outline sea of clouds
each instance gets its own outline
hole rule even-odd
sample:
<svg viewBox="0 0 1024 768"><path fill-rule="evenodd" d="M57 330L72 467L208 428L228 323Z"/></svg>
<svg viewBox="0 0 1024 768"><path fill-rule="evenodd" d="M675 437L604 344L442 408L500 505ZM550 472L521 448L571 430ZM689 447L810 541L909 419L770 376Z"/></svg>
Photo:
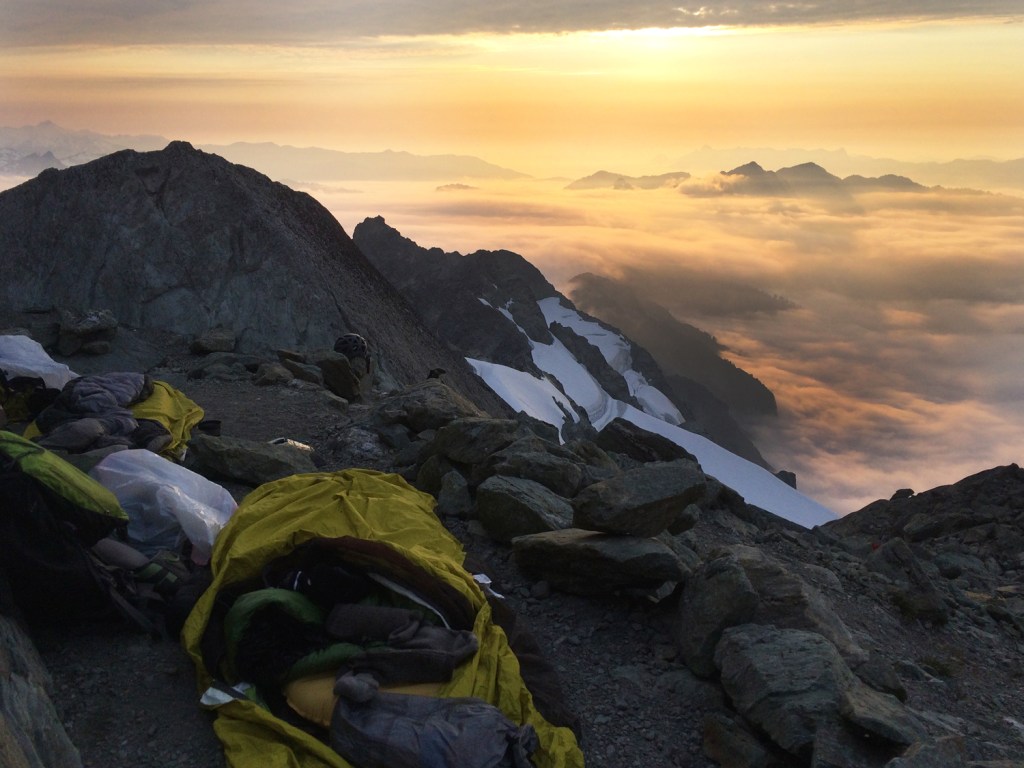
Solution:
<svg viewBox="0 0 1024 768"><path fill-rule="evenodd" d="M713 334L727 349L728 358L763 381L777 395L779 418L748 425L766 458L776 467L796 471L801 490L842 515L906 486L918 491L946 484L988 467L1020 461L1024 452L1024 259L1024 198L963 190L885 191L822 197L767 197L731 194L728 182L714 175L660 190L565 190L566 180L473 183L470 187L440 189L432 185L361 184L337 193L327 184L310 190L336 214L348 232L366 216L379 215L420 245L467 253L480 249L517 251L541 269L556 287L568 294L572 277L586 270L618 279L681 319Z"/></svg>

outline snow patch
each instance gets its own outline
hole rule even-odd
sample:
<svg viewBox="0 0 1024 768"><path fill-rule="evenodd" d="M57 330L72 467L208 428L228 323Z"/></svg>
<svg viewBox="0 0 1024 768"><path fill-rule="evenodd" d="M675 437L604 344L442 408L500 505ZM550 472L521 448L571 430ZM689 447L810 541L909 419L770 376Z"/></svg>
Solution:
<svg viewBox="0 0 1024 768"><path fill-rule="evenodd" d="M696 457L705 473L737 491L747 502L800 525L810 528L837 518L832 511L795 490L763 468L728 451L707 439L611 398L605 393L562 345L535 345L534 360L542 370L555 376L571 398L587 410L595 427L599 429L618 415L642 428L665 437L684 448ZM561 430L566 417L556 403L561 403L572 413L576 413L562 394L551 382L505 366L469 359L470 364L492 389L516 411L521 410Z"/></svg>
<svg viewBox="0 0 1024 768"><path fill-rule="evenodd" d="M565 421L567 411L572 416L574 421L579 421L579 415L573 406L552 382L506 366L479 360L467 358L467 362L492 390L515 411L523 411L540 420L553 425L560 431ZM565 410L560 409L558 404L562 405Z"/></svg>
<svg viewBox="0 0 1024 768"><path fill-rule="evenodd" d="M677 426L686 420L666 395L648 383L643 375L632 368L631 343L622 335L609 330L593 320L584 319L576 310L561 304L559 297L549 297L536 302L549 326L555 322L570 328L598 349L609 365L624 377L630 392L642 406L644 411Z"/></svg>

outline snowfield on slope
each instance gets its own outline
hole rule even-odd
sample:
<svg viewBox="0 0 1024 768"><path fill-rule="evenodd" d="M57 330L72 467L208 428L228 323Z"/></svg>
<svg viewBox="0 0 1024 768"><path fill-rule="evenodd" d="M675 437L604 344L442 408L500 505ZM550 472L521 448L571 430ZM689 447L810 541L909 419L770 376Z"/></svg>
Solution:
<svg viewBox="0 0 1024 768"><path fill-rule="evenodd" d="M562 383L568 395L576 401L576 395L566 382L579 384L585 376L592 383L579 389L591 393L591 401L598 409L597 415L603 418L614 412L642 428L665 437L686 449L696 457L704 472L738 492L747 502L807 528L836 519L837 514L795 490L766 470L732 453L703 437L611 398L606 394L601 398L592 393L591 387L599 388L578 362L565 349L565 354L549 354L545 359L549 367L537 365ZM521 410L560 429L566 416L555 402L568 405L562 395L550 382L502 365L467 359L479 376L515 410ZM592 423L598 428L598 420L591 414ZM612 416L605 419L601 426L611 420Z"/></svg>
<svg viewBox="0 0 1024 768"><path fill-rule="evenodd" d="M650 385L642 374L632 368L631 343L622 336L602 326L597 322L583 318L576 309L563 305L558 297L550 297L537 302L549 326L556 322L571 329L584 338L599 350L610 366L624 377L631 393L643 407L644 411L671 424L682 424L685 419L668 397L655 387ZM537 351L535 345L534 358L537 363ZM604 425L599 426L592 420L596 429ZM548 370L538 362L538 367ZM617 413L612 418L623 414Z"/></svg>

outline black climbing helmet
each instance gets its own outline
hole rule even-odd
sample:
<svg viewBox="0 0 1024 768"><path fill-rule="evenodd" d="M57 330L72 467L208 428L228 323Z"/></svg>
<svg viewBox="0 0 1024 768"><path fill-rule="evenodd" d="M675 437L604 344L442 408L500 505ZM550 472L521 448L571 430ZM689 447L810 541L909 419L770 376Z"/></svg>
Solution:
<svg viewBox="0 0 1024 768"><path fill-rule="evenodd" d="M369 354L368 345L365 339L360 335L353 333L348 333L341 336L335 341L334 350L344 355L349 359L358 358L369 360Z"/></svg>

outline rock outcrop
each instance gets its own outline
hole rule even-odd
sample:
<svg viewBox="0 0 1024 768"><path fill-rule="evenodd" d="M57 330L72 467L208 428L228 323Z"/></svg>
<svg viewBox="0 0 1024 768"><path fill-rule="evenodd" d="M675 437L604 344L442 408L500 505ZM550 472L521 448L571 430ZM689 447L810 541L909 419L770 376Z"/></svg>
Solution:
<svg viewBox="0 0 1024 768"><path fill-rule="evenodd" d="M442 367L463 392L498 413L503 406L478 381L460 356L453 355L424 325L416 314L358 250L330 212L308 195L294 191L250 169L197 150L184 142L173 142L161 151L143 153L127 150L63 170L50 170L0 195L0 253L4 253L4 279L0 285L0 305L5 315L54 307L70 311L106 310L125 327L169 330L203 339L214 328L226 329L236 336L235 351L252 353L279 348L329 348L341 333L355 332L367 338L383 379L402 387L425 378L431 369Z"/></svg>

